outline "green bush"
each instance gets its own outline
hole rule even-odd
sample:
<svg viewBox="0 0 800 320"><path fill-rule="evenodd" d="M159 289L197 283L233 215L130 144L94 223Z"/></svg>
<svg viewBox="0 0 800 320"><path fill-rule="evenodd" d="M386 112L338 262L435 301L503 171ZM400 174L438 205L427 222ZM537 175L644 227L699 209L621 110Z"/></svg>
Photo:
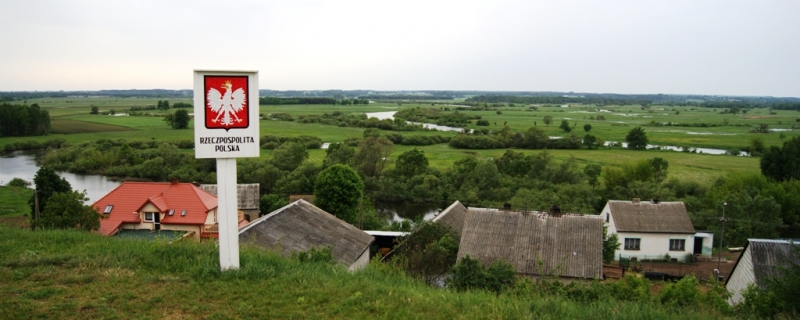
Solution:
<svg viewBox="0 0 800 320"><path fill-rule="evenodd" d="M16 177L7 183L7 186L12 187L27 187L31 185L31 182L25 180L20 178L16 178Z"/></svg>
<svg viewBox="0 0 800 320"><path fill-rule="evenodd" d="M514 286L516 274L513 265L502 260L498 260L491 263L488 267L484 269L477 260L472 259L468 256L464 256L452 269L452 276L448 282L448 286L459 291L473 290L477 289L488 290L493 292L499 294Z"/></svg>

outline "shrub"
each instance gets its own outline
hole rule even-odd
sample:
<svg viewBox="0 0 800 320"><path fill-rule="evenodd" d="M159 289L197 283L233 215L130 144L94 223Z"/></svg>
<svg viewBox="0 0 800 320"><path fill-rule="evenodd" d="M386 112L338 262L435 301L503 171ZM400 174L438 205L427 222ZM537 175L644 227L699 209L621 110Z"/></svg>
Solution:
<svg viewBox="0 0 800 320"><path fill-rule="evenodd" d="M484 269L477 260L471 259L468 255L459 260L452 270L452 277L448 283L449 287L453 288L459 291L479 289L488 290L499 294L513 286L515 278L515 271L513 265L502 260L498 260L491 263L488 268Z"/></svg>
<svg viewBox="0 0 800 320"><path fill-rule="evenodd" d="M25 180L20 178L16 178L16 177L7 183L7 186L12 187L27 187L31 185L31 182Z"/></svg>

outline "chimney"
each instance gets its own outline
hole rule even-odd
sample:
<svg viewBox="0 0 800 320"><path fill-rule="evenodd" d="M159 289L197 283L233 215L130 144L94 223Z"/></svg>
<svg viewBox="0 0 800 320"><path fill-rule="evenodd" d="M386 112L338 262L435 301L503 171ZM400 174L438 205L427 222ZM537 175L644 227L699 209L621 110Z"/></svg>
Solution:
<svg viewBox="0 0 800 320"><path fill-rule="evenodd" d="M173 179L171 182L171 185L176 185L178 184L178 180L177 179Z"/></svg>
<svg viewBox="0 0 800 320"><path fill-rule="evenodd" d="M657 204L661 201L657 198L653 198L651 201L652 204Z"/></svg>
<svg viewBox="0 0 800 320"><path fill-rule="evenodd" d="M560 207L559 206L554 204L550 208L549 214L554 217L560 217L562 216Z"/></svg>
<svg viewBox="0 0 800 320"><path fill-rule="evenodd" d="M640 198L633 198L632 203L637 204L640 202Z"/></svg>
<svg viewBox="0 0 800 320"><path fill-rule="evenodd" d="M503 211L511 211L511 204L509 203L505 203L503 207Z"/></svg>

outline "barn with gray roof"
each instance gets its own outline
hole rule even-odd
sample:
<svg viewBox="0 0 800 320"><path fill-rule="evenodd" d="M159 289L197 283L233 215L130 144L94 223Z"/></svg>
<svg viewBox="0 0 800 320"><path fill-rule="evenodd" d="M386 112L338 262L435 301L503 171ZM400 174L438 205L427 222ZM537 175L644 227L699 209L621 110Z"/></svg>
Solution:
<svg viewBox="0 0 800 320"><path fill-rule="evenodd" d="M602 278L602 235L603 221L596 215L549 214L545 213L523 212L469 208L464 214L463 227L461 231L461 240L458 255L459 259L468 256L479 261L485 266L497 260L503 260L513 265L518 274L529 276L556 276L568 278L597 279Z"/></svg>
<svg viewBox="0 0 800 320"><path fill-rule="evenodd" d="M375 238L363 231L304 200L298 200L252 222L239 230L239 240L242 244L255 246L269 250L275 250L287 256L294 252L304 252L314 248L331 247L333 260L346 266L352 271L365 267L369 261L370 246Z"/></svg>

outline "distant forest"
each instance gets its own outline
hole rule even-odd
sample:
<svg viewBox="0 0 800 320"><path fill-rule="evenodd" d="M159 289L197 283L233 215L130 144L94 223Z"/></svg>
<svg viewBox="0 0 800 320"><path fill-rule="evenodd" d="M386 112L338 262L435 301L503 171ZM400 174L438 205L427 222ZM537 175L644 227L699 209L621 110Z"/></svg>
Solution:
<svg viewBox="0 0 800 320"><path fill-rule="evenodd" d="M259 91L261 104L273 105L282 104L364 104L368 101L401 102L408 101L412 102L429 101L449 102L458 99L465 99L463 103L469 105L492 104L559 104L578 103L602 105L640 105L644 106L655 105L696 106L712 108L735 108L746 109L758 107L766 107L782 110L800 110L800 98L794 97L691 95L659 94L620 94L557 92L520 92L452 91L430 90L408 91L340 90L288 90L284 91L264 89ZM154 89L150 90L110 90L88 91L36 91L0 92L0 102L23 101L27 99L54 97L86 97L101 96L126 98L130 97L155 98L188 98L193 96L192 90L171 90Z"/></svg>

